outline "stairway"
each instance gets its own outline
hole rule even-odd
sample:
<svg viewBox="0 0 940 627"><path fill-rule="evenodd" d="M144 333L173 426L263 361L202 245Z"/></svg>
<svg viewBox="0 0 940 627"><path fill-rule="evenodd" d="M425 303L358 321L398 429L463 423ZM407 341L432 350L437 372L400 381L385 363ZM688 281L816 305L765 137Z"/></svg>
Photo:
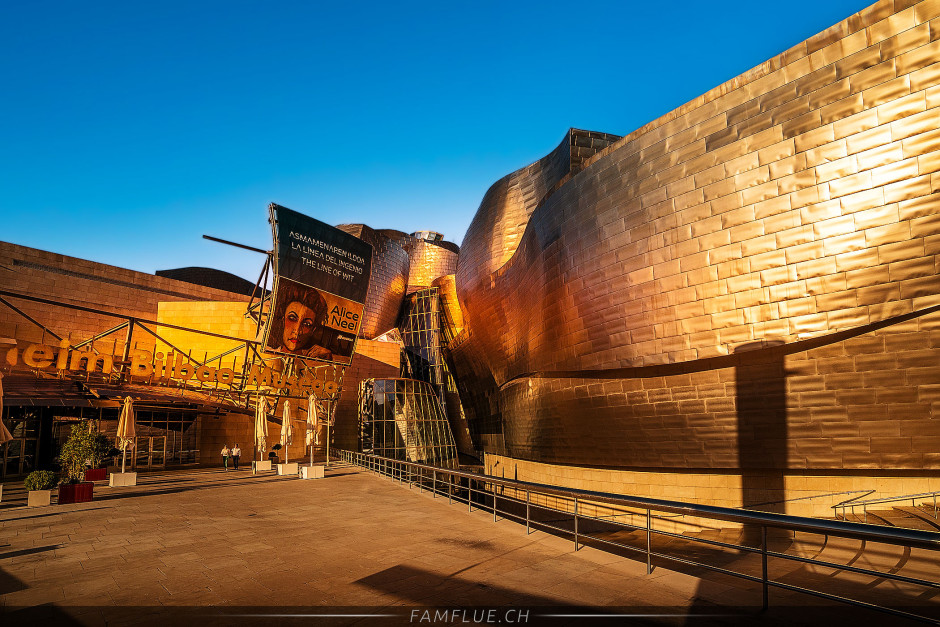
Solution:
<svg viewBox="0 0 940 627"><path fill-rule="evenodd" d="M936 518L932 503L924 503L918 506L895 506L890 509L868 510L866 515L858 511L854 514L847 512L844 516L840 514L838 519L854 522L858 522L926 531L940 532L940 519Z"/></svg>

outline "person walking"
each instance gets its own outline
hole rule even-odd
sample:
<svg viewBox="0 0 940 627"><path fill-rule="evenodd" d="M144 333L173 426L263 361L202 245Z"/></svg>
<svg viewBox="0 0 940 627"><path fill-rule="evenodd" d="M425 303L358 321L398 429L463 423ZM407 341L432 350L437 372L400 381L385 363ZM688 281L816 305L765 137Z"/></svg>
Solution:
<svg viewBox="0 0 940 627"><path fill-rule="evenodd" d="M226 472L228 469L228 462L231 452L227 445L228 444L224 444L221 453L223 460L223 465Z"/></svg>
<svg viewBox="0 0 940 627"><path fill-rule="evenodd" d="M232 456L234 470L238 471L239 460L241 453L241 451L237 443L236 443L231 451L231 458Z"/></svg>

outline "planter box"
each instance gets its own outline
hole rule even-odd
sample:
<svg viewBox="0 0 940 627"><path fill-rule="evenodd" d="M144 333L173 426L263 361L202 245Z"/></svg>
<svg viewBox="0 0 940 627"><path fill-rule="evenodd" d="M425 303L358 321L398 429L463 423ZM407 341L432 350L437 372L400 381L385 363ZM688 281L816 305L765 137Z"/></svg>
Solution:
<svg viewBox="0 0 940 627"><path fill-rule="evenodd" d="M287 463L283 464L277 464L277 474L286 476L290 475L297 476L299 469L299 463Z"/></svg>
<svg viewBox="0 0 940 627"><path fill-rule="evenodd" d="M51 496L52 490L33 490L28 492L28 498L27 505L28 507L41 506L48 506L51 502Z"/></svg>
<svg viewBox="0 0 940 627"><path fill-rule="evenodd" d="M89 469L85 471L84 477L85 481L96 481L103 480L107 479L107 468L98 468L96 469Z"/></svg>
<svg viewBox="0 0 940 627"><path fill-rule="evenodd" d="M94 485L91 481L74 484L64 484L59 486L58 501L59 504L66 504L88 502L93 501L93 491Z"/></svg>
<svg viewBox="0 0 940 627"><path fill-rule="evenodd" d="M300 475L302 479L315 479L324 478L325 474L325 468L321 465L317 465L313 466L302 466L300 469Z"/></svg>
<svg viewBox="0 0 940 627"><path fill-rule="evenodd" d="M120 487L137 486L137 472L128 472L124 473L116 472L109 475L109 487Z"/></svg>
<svg viewBox="0 0 940 627"><path fill-rule="evenodd" d="M272 465L270 460L266 460L264 461L253 461L253 472L268 471L272 471Z"/></svg>

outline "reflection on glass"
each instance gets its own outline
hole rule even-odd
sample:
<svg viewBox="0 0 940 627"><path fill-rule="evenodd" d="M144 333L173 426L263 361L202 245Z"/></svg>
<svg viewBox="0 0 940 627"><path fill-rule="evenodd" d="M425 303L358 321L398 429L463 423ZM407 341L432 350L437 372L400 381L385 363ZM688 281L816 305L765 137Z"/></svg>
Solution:
<svg viewBox="0 0 940 627"><path fill-rule="evenodd" d="M456 448L452 432L434 388L428 382L409 379L365 380L360 386L360 441L363 452L391 458L451 468L456 468L458 464Z"/></svg>
<svg viewBox="0 0 940 627"><path fill-rule="evenodd" d="M19 474L22 455L22 440L13 440L5 444L5 473L7 476Z"/></svg>

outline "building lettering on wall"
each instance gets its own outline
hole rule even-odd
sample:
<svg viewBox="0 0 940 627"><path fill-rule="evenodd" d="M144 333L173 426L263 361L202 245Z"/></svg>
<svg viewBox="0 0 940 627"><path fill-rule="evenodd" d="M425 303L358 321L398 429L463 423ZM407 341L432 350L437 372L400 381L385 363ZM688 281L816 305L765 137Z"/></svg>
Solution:
<svg viewBox="0 0 940 627"><path fill-rule="evenodd" d="M162 386L181 384L198 387L212 387L225 386L230 389L257 388L272 388L277 391L291 390L298 394L331 395L340 392L339 382L327 378L329 367L303 368L294 372L279 370L264 364L251 364L244 376L232 368L216 367L191 361L182 353L170 351L165 354L137 348L128 350L129 362L125 371L113 355L88 351L70 350L68 340L62 340L59 345L31 344L23 349L9 348L4 363L10 367L23 367L40 371L53 371L64 374L79 375L97 374L103 376L126 374L132 383Z"/></svg>

